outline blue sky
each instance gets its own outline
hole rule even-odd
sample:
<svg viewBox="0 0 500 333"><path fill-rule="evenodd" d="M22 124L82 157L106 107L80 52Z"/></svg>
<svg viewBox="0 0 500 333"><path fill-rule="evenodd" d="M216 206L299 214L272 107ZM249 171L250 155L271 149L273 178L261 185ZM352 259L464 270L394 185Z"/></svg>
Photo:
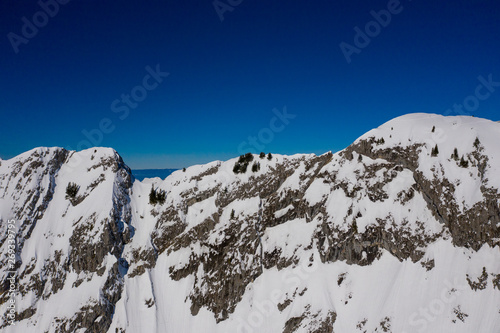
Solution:
<svg viewBox="0 0 500 333"><path fill-rule="evenodd" d="M244 149L287 154L338 151L367 131L399 115L415 112L457 114L454 104L470 103L463 113L496 120L500 118L500 42L500 5L495 0L455 1L314 1L277 1L221 0L217 2L218 14L213 1L133 1L53 0L31 1L3 0L0 5L0 120L0 158L7 159L37 146L58 146L79 150L93 144L115 148L132 168L175 168L238 156ZM473 98L481 77L490 83L489 90L483 87L481 100ZM343 42L357 49L348 62L340 46ZM367 23L370 31L355 44L356 27L365 35ZM372 10L379 15L384 24L376 23Z"/></svg>

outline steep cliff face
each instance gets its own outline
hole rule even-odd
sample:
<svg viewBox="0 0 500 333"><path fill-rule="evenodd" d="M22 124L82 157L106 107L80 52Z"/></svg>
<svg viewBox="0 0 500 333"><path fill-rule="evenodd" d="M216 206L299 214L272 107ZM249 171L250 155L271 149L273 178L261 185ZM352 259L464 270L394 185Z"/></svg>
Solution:
<svg viewBox="0 0 500 333"><path fill-rule="evenodd" d="M7 161L2 161L0 168L0 199L2 238L0 242L2 250L0 266L5 273L8 269L7 220L14 220L17 233L17 250L15 270L20 294L16 297L17 318L33 330L42 331L73 332L82 327L91 332L104 332L111 323L115 303L120 299L125 271L121 256L125 243L131 238L129 194L131 183L130 172L117 153L110 149L93 149L80 153L70 152L60 148L38 148ZM3 307L8 305L8 284L4 279L1 302ZM78 192L71 198L66 192L69 183L78 184ZM2 328L8 324L4 315Z"/></svg>
<svg viewBox="0 0 500 333"><path fill-rule="evenodd" d="M116 152L102 147L77 153L58 148L38 148L0 164L1 271L4 278L0 310L6 314L9 302L7 220L15 220L17 236L16 269L19 287L16 325L11 327L5 314L0 320L4 329L14 332L73 332L79 330L93 332L311 332L497 332L500 328L500 167L500 124L477 118L415 114L397 118L364 135L337 154L251 157L245 172L233 172L238 158L178 170L164 180L146 179L141 182L131 179L130 171ZM149 204L151 187L166 192L165 203ZM73 182L79 190L74 194L66 189Z"/></svg>

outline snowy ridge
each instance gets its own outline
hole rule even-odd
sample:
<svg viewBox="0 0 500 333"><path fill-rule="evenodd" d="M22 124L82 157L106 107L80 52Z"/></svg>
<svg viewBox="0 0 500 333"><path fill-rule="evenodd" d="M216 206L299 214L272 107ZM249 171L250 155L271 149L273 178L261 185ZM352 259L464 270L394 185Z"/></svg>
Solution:
<svg viewBox="0 0 500 333"><path fill-rule="evenodd" d="M0 301L0 326L7 332L355 332L496 332L500 331L500 123L472 117L446 117L429 114L410 114L392 120L358 138L353 144L337 154L274 155L270 158L253 155L245 173L232 172L238 158L195 166L174 172L164 180L158 178L132 182L130 170L112 148L94 148L77 153L58 148L37 148L9 160L0 160L0 276L7 277L7 220L16 220L18 253L16 265L20 294L17 298L16 326L7 326L8 289L4 287ZM151 189L166 191L165 203L152 205L148 202ZM68 183L80 186L75 196L67 196Z"/></svg>

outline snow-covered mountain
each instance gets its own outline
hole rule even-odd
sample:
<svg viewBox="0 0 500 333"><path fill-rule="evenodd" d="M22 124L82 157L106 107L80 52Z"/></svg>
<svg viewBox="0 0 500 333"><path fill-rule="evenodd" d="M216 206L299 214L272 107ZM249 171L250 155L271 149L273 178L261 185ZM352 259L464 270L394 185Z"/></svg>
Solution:
<svg viewBox="0 0 500 333"><path fill-rule="evenodd" d="M500 325L500 123L472 117L446 117L428 114L410 114L390 121L364 135L341 152L320 155L266 156L253 155L179 170L164 179L137 181L116 151L104 147L77 152L56 148L37 148L0 163L0 275L3 281L0 302L0 326L4 332L332 332L468 332L499 333ZM15 276L19 293L11 297L11 276ZM151 188L158 196L156 205L150 203ZM11 307L15 307L15 321L9 317ZM13 233L16 237L16 250L12 246Z"/></svg>

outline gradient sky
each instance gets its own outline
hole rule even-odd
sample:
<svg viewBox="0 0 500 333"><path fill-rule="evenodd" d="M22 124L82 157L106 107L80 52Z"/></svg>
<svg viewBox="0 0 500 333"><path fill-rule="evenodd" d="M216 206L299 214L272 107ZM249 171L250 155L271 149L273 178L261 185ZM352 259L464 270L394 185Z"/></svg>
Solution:
<svg viewBox="0 0 500 333"><path fill-rule="evenodd" d="M223 160L239 155L242 149L249 150L248 136L255 137L261 151L287 154L338 151L367 131L399 115L416 112L455 114L454 104L473 103L479 75L500 83L500 4L496 0L454 1L402 0L388 25L372 33L369 44L355 52L348 63L339 45L344 42L354 46L355 27L365 30L365 25L374 19L370 12L387 9L390 1L281 1L219 0L219 6L241 3L224 12L222 22L212 1L130 1L64 0L54 17L38 13L43 8L36 1L4 0L0 2L0 122L0 157L6 159L38 146L58 146L73 149L86 148L84 131L90 131L97 145L115 148L131 168L176 168L218 159ZM468 114L495 120L500 120L500 87L490 87L493 91L476 105L470 104ZM144 92L144 78L159 65L160 71L170 73L158 84L147 76L146 85L151 89L143 100L129 107L121 99L122 95ZM23 40L23 25L36 21L41 25L35 35ZM296 116L283 126L273 110L284 111Z"/></svg>

